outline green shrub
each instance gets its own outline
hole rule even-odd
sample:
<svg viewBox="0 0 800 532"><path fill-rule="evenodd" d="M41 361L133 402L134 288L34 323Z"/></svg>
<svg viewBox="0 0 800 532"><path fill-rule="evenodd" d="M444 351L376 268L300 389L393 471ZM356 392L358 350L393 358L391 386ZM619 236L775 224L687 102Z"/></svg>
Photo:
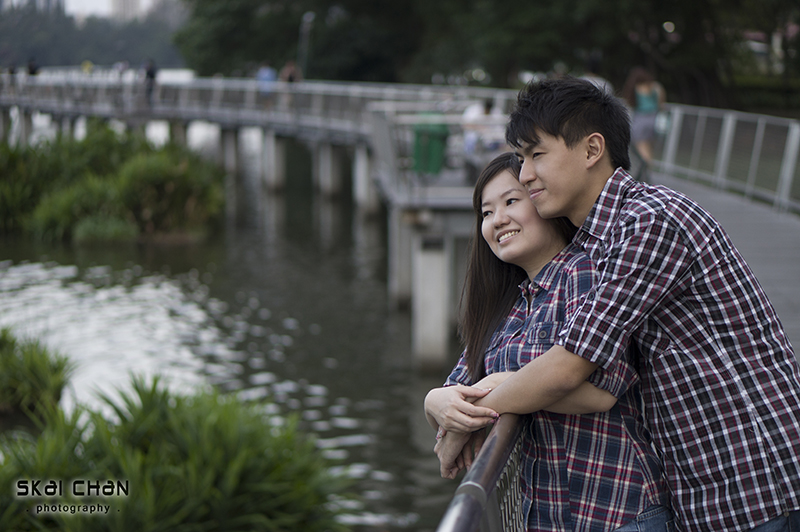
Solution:
<svg viewBox="0 0 800 532"><path fill-rule="evenodd" d="M149 234L179 231L201 231L220 221L224 206L224 194L221 172L195 155L175 147L168 147L157 153L136 155L120 169L119 194L121 202L132 215L143 234Z"/></svg>
<svg viewBox="0 0 800 532"><path fill-rule="evenodd" d="M92 174L87 174L82 179L67 187L50 193L42 198L30 217L29 228L34 235L43 240L60 240L70 238L76 224L84 218L98 216L117 218L121 218L123 209L118 199L115 183L108 179L103 179Z"/></svg>
<svg viewBox="0 0 800 532"><path fill-rule="evenodd" d="M107 515L56 514L37 516L31 510L39 500L0 498L0 530L32 530L49 527L67 531L308 531L343 530L329 499L346 487L343 479L330 475L328 465L311 440L300 433L294 421L277 427L259 406L244 404L234 397L205 392L187 396L175 395L160 386L157 378L149 386L141 379L133 379L133 393L121 395L121 401L103 398L118 418L111 422L96 411L67 418L61 413L54 414L37 440L9 440L4 451L6 459L0 471L0 485L9 485L19 478L97 479L128 482L128 495L102 499L100 503L112 507ZM66 488L64 496L51 502L92 504L85 499L69 499Z"/></svg>
<svg viewBox="0 0 800 532"><path fill-rule="evenodd" d="M73 240L80 243L103 242L118 242L131 241L136 239L139 233L137 226L132 222L121 217L115 217L107 215L92 215L78 221L75 225L72 232Z"/></svg>
<svg viewBox="0 0 800 532"><path fill-rule="evenodd" d="M20 411L28 413L40 412L44 409L56 407L74 367L65 356L53 353L35 340L18 340L7 327L0 330L0 410L8 413Z"/></svg>

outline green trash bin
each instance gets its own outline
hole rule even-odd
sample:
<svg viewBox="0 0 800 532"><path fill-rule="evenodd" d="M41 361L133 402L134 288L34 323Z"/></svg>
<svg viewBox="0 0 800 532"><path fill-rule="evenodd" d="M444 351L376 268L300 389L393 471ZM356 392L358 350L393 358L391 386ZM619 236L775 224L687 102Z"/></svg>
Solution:
<svg viewBox="0 0 800 532"><path fill-rule="evenodd" d="M449 129L447 125L442 123L427 122L414 125L414 146L413 153L414 165L413 167L416 172L427 174L437 175L441 170L444 164Z"/></svg>

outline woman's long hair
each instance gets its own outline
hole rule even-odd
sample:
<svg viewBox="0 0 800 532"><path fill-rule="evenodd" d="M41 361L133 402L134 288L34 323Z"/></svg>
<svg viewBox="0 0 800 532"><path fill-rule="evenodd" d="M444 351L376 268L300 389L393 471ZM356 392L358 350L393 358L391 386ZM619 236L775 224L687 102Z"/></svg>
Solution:
<svg viewBox="0 0 800 532"><path fill-rule="evenodd" d="M528 278L526 271L518 266L504 262L495 255L482 235L482 195L486 185L502 172L507 171L519 179L521 165L516 154L509 152L498 156L485 167L478 178L473 194L473 206L476 217L476 229L471 241L466 276L460 303L463 310L459 322L459 331L465 346L468 371L473 384L485 376L484 357L493 333L505 319L519 296L519 285ZM552 220L566 243L570 242L577 229L565 217Z"/></svg>

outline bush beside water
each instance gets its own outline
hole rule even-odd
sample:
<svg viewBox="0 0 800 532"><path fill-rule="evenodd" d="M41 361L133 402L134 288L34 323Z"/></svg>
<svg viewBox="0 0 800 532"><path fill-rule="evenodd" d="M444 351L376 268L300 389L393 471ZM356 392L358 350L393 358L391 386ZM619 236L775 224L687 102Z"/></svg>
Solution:
<svg viewBox="0 0 800 532"><path fill-rule="evenodd" d="M101 398L117 415L113 421L94 411L80 407L68 417L59 409L50 413L37 439L5 437L0 482L0 529L18 531L55 529L70 532L103 531L342 531L347 529L335 519L339 511L332 501L345 487L345 479L330 474L328 465L311 440L298 431L295 419L285 420L265 413L262 406L243 403L234 397L205 391L184 397L165 390L157 378L147 385L142 378L133 378L132 393L121 393L121 399ZM119 492L112 496L78 497L71 494L71 479L127 483L127 494ZM43 480L40 490L50 480L63 480L63 495L56 497L16 497L17 479ZM107 505L108 513L54 512L35 515L39 505Z"/></svg>
<svg viewBox="0 0 800 532"><path fill-rule="evenodd" d="M67 358L51 351L35 340L21 340L16 338L7 327L0 330L0 415L25 414L29 416L38 415L57 406L64 388L74 368Z"/></svg>
<svg viewBox="0 0 800 532"><path fill-rule="evenodd" d="M27 234L46 241L69 240L83 241L122 240L178 233L200 235L214 229L221 222L224 211L223 175L220 169L187 149L170 144L156 150L138 135L119 135L102 123L90 122L85 139L78 141L62 138L35 147L15 148L0 143L0 234Z"/></svg>

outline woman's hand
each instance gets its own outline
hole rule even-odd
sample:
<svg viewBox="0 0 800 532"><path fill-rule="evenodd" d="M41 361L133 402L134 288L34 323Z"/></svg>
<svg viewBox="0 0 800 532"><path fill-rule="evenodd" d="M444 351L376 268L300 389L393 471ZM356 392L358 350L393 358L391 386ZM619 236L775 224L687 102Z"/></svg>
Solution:
<svg viewBox="0 0 800 532"><path fill-rule="evenodd" d="M472 403L488 394L490 390L460 385L432 389L425 398L425 411L429 421L434 428L441 427L450 432L470 433L494 422L499 416L494 410L484 407L475 406Z"/></svg>

